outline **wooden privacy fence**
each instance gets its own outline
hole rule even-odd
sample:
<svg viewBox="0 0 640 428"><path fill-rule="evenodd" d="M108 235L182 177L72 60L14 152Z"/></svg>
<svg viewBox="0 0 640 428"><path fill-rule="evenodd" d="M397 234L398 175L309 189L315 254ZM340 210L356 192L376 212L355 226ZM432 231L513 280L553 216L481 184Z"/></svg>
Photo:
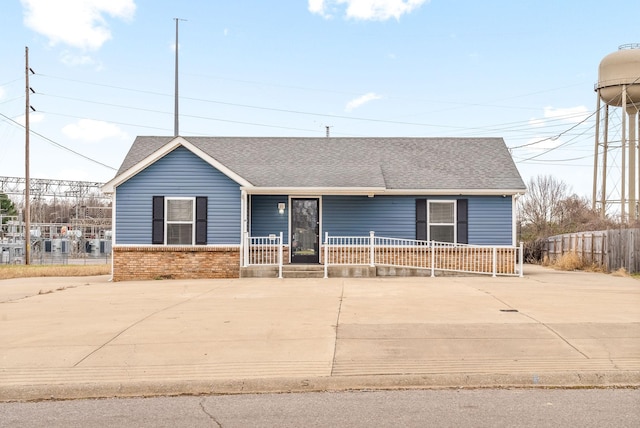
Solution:
<svg viewBox="0 0 640 428"><path fill-rule="evenodd" d="M640 272L640 259L637 255L640 249L640 229L614 229L602 231L582 232L552 236L546 239L543 256L552 261L567 253L576 254L584 263L596 265L608 271L613 271L623 268L631 273Z"/></svg>

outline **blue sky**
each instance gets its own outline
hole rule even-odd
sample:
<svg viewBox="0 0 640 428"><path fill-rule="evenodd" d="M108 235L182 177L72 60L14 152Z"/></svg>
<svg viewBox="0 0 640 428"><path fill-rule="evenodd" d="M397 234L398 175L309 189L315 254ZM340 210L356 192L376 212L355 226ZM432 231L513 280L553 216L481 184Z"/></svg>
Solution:
<svg viewBox="0 0 640 428"><path fill-rule="evenodd" d="M4 0L0 23L0 115L0 176L24 176L24 129L14 122L24 123L24 74L25 46L29 47L30 66L37 74L30 76L32 114L31 161L31 177L105 182L113 177L136 135L173 135L175 17L186 19L180 23L180 131L181 135L276 136L323 136L328 125L332 136L401 136L504 137L525 180L539 174L551 174L566 182L577 194L590 196L593 164L595 93L599 61L622 44L640 42L637 20L640 13L638 0L582 1L367 0L189 1L145 0Z"/></svg>

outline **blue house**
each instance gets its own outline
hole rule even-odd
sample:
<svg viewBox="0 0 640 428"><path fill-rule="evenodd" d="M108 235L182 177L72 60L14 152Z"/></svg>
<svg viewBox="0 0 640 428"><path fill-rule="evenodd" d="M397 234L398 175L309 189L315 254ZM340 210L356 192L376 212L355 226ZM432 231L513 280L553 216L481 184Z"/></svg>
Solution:
<svg viewBox="0 0 640 428"><path fill-rule="evenodd" d="M242 266L247 264L247 237L267 237L278 240L281 232L285 264L321 264L323 236L369 236L371 230L377 235L409 240L446 242L460 244L512 246L516 244L515 200L527 190L502 138L357 138L161 137L137 136L115 177L103 186L103 192L113 194L113 280L156 278L219 278L238 277Z"/></svg>

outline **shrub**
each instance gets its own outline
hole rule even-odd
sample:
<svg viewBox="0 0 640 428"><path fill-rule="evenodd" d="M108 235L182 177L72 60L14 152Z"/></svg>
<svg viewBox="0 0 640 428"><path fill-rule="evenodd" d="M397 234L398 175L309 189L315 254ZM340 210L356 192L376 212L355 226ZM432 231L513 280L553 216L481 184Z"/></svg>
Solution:
<svg viewBox="0 0 640 428"><path fill-rule="evenodd" d="M585 268L585 264L581 258L577 254L572 252L561 254L563 255L557 258L554 262L552 266L557 269L566 271L581 270Z"/></svg>
<svg viewBox="0 0 640 428"><path fill-rule="evenodd" d="M536 239L536 240L525 242L523 245L523 255L525 263L543 263L543 251L545 247L545 239Z"/></svg>

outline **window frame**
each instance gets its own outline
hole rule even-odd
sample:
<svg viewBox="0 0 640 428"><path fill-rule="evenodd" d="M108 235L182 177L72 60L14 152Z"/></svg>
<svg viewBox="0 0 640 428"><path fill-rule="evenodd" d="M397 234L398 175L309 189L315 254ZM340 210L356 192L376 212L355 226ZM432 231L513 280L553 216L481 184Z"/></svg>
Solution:
<svg viewBox="0 0 640 428"><path fill-rule="evenodd" d="M453 227L453 241L450 243L457 244L458 239L457 222L457 209L458 211L457 203L458 201L454 199L450 200L443 200L435 199L433 200L427 200L426 213L426 224L427 240L430 241L432 240L431 233L431 226L449 226ZM431 204L451 204L453 207L453 222L449 223L436 223L431 221Z"/></svg>
<svg viewBox="0 0 640 428"><path fill-rule="evenodd" d="M164 201L164 245L187 245L191 246L195 245L196 237L196 197L175 197L165 196ZM174 200L187 200L191 201L191 220L189 221L179 220L181 221L171 221L168 219L169 207L170 201ZM175 224L191 224L191 239L189 244L169 244L168 241L169 238L168 233L168 226Z"/></svg>

